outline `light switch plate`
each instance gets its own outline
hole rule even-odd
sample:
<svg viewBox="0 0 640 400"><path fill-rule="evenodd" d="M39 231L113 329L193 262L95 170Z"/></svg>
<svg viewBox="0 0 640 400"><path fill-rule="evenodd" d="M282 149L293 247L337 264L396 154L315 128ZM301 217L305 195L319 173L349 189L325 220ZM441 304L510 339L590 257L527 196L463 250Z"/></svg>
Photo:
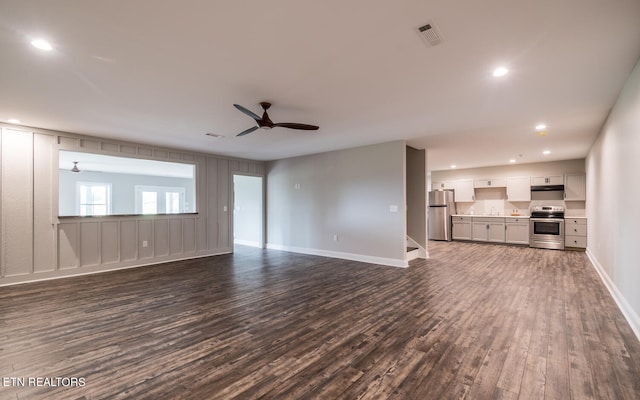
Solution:
<svg viewBox="0 0 640 400"><path fill-rule="evenodd" d="M389 211L392 212L398 212L398 206L396 205L390 205L389 207Z"/></svg>

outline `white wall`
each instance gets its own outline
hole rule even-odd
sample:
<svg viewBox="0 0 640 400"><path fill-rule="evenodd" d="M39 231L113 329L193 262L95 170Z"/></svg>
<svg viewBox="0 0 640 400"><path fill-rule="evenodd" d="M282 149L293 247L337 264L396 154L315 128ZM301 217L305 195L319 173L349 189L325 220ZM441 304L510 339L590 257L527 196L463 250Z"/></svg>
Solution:
<svg viewBox="0 0 640 400"><path fill-rule="evenodd" d="M264 163L187 152L38 129L21 128L0 124L0 281L0 285L90 273L168 261L231 252L231 177L234 172L246 172L261 176L264 172ZM198 213L156 216L58 217L58 153L59 149L70 150L81 150L114 155L130 155L165 161L178 160L195 163L196 167Z"/></svg>
<svg viewBox="0 0 640 400"><path fill-rule="evenodd" d="M404 140L275 161L267 164L267 239L268 247L399 266L405 266L405 237L406 233L405 194L406 147ZM398 207L396 212L390 212L390 206Z"/></svg>
<svg viewBox="0 0 640 400"><path fill-rule="evenodd" d="M640 63L638 63L627 81L600 134L590 150L586 161L587 181L588 252L635 331L640 339L640 247L638 243L640 236L640 182L639 174L640 168Z"/></svg>

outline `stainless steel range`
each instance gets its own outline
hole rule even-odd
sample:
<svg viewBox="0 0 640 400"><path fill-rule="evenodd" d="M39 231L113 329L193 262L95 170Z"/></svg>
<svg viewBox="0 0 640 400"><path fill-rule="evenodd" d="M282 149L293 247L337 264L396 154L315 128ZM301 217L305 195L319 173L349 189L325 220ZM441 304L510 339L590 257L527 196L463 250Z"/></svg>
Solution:
<svg viewBox="0 0 640 400"><path fill-rule="evenodd" d="M530 225L530 247L550 249L565 249L564 232L564 207L558 206L535 206L531 208Z"/></svg>

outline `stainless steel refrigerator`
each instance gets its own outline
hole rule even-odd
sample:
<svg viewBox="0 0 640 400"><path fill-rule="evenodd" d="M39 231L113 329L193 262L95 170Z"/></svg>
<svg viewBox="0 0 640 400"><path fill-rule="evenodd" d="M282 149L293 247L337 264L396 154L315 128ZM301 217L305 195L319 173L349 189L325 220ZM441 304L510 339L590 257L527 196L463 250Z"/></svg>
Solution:
<svg viewBox="0 0 640 400"><path fill-rule="evenodd" d="M429 204L428 227L428 236L430 240L443 240L448 241L452 240L452 232L451 217L455 212L454 191L451 189L440 189L429 192Z"/></svg>

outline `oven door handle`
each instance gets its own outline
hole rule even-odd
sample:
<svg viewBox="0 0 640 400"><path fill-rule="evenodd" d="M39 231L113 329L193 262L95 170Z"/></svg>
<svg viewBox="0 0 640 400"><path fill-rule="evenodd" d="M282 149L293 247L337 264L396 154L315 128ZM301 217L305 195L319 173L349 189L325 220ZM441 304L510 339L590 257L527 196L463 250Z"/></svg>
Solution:
<svg viewBox="0 0 640 400"><path fill-rule="evenodd" d="M550 223L557 222L564 222L564 219L560 218L530 218L530 221L533 222L552 222Z"/></svg>

